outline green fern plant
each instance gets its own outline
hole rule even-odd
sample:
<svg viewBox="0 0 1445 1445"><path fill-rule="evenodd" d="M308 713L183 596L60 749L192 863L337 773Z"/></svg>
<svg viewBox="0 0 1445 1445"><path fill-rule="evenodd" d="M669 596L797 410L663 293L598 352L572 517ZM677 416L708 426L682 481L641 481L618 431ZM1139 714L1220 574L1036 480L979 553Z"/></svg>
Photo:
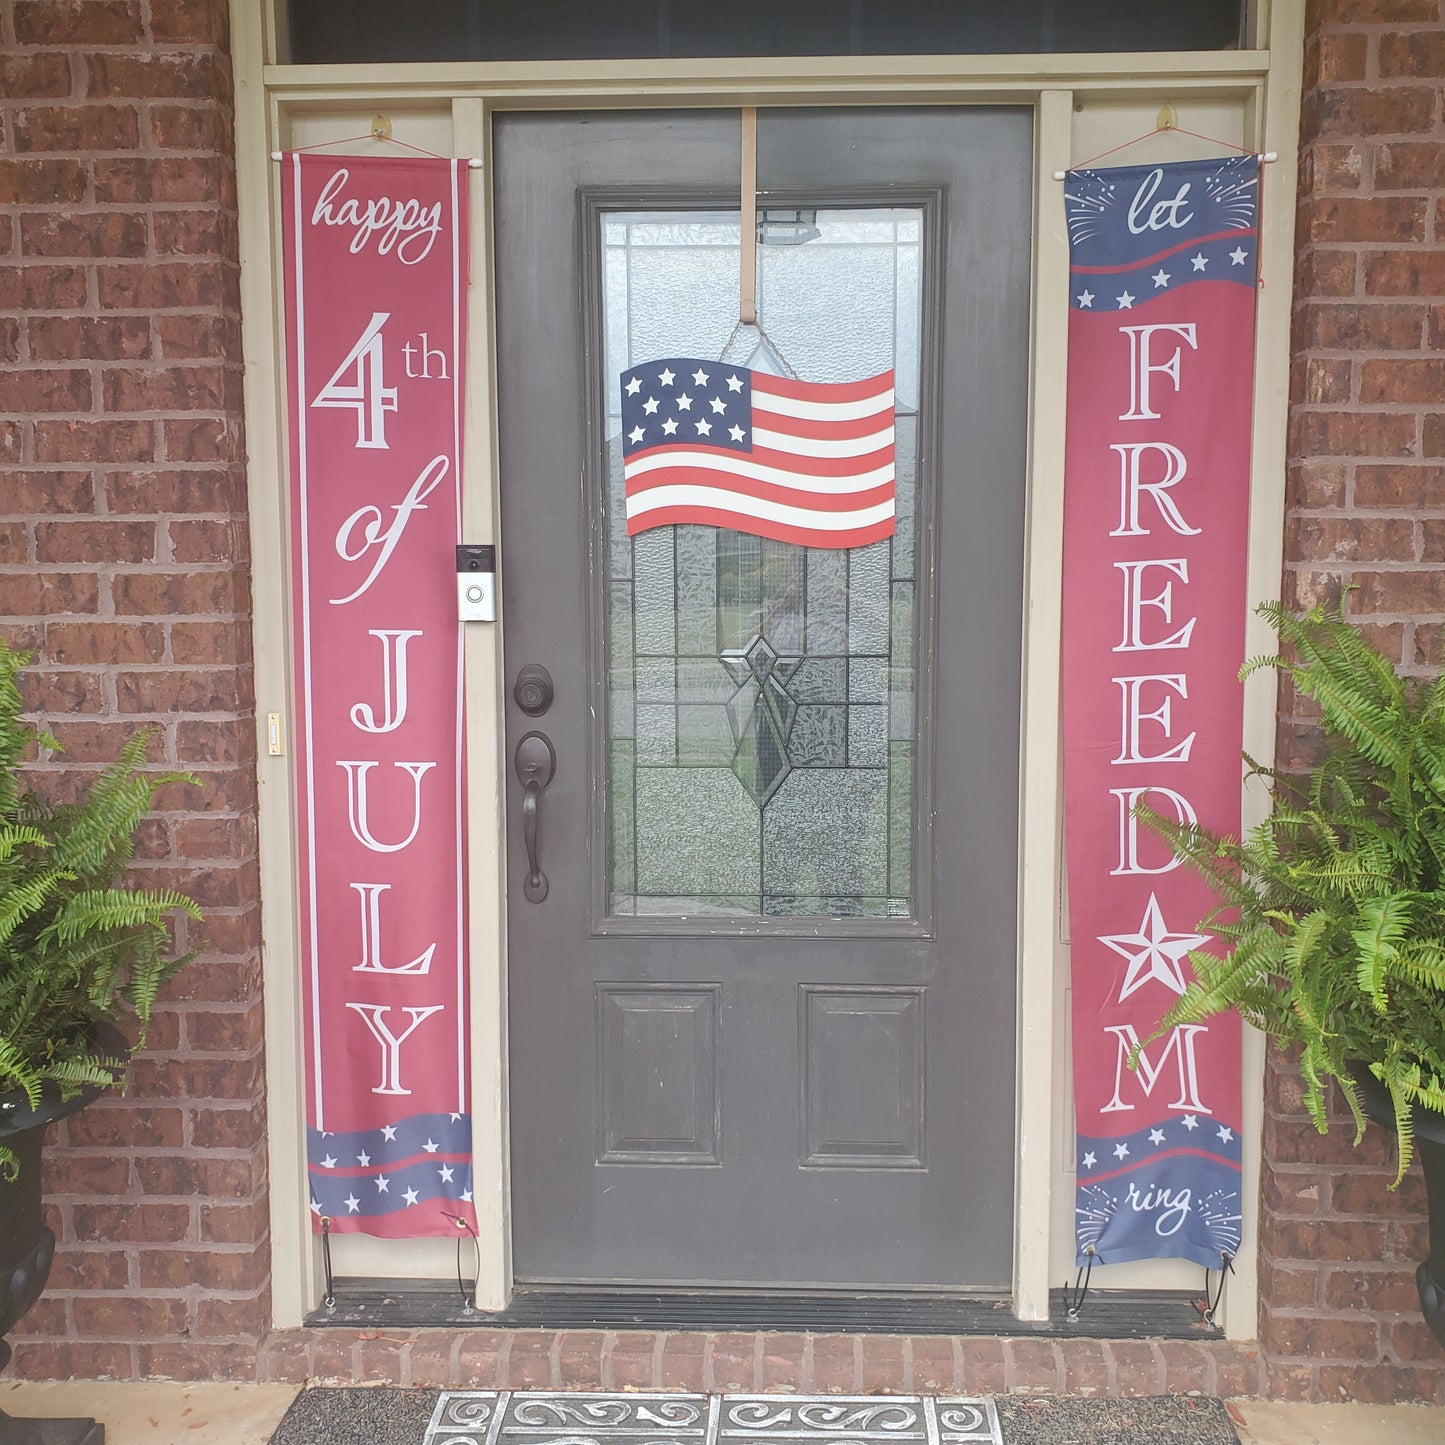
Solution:
<svg viewBox="0 0 1445 1445"><path fill-rule="evenodd" d="M1258 609L1278 632L1283 652L1246 661L1240 676L1274 667L1317 705L1330 751L1308 774L1292 775L1247 760L1251 776L1264 779L1274 798L1271 816L1239 841L1183 826L1141 807L1140 817L1169 841L1177 857L1210 883L1221 903L1203 926L1230 944L1225 954L1191 953L1196 977L1152 1035L1232 1009L1284 1047L1297 1046L1307 1109L1319 1132L1327 1132L1326 1083L1336 1080L1354 1117L1358 1144L1366 1122L1352 1065L1368 1070L1389 1091L1399 1146L1398 1185L1413 1156L1413 1108L1445 1113L1445 678L1404 678L1346 618L1342 602L1298 616L1276 603Z"/></svg>
<svg viewBox="0 0 1445 1445"><path fill-rule="evenodd" d="M196 781L186 773L146 773L147 731L134 736L75 804L50 804L26 785L24 759L33 745L58 750L56 738L24 722L18 674L33 658L0 640L0 1094L22 1092L33 1110L48 1086L67 1099L89 1084L106 1088L118 1082L125 1059L95 1054L97 1025L137 1016L143 1041L158 990L193 954L174 956L168 920L177 911L199 920L197 904L177 891L132 888L124 880L133 857L135 832L159 788L174 781ZM0 1143L0 1173L14 1177L15 1156Z"/></svg>

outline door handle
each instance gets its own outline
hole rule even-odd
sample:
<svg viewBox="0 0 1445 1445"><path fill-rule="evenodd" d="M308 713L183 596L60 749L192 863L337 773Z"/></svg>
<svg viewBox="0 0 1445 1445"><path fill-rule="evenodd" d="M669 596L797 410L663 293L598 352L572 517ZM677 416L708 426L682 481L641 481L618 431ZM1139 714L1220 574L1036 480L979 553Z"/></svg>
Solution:
<svg viewBox="0 0 1445 1445"><path fill-rule="evenodd" d="M526 734L518 742L515 754L515 770L523 784L522 823L528 870L523 885L524 896L531 903L541 903L548 894L549 882L540 865L540 797L555 776L556 756L552 743L545 735L534 731Z"/></svg>

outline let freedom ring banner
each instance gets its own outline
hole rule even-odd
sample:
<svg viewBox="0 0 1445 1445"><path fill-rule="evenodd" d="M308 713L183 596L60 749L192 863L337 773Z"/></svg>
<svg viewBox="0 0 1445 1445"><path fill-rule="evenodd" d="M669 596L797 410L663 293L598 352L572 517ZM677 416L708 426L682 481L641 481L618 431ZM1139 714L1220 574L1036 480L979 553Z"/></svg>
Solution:
<svg viewBox="0 0 1445 1445"><path fill-rule="evenodd" d="M1220 947L1199 925L1217 900L1133 814L1140 802L1162 815L1231 835L1240 828L1243 660L1257 257L1258 158L1068 172L1064 193L1071 250L1063 606L1063 716L1077 1153L1076 1242L1080 1265L1173 1255L1216 1269L1240 1247L1240 1022L1234 1014L1174 1029L1145 1048L1132 1072L1127 1061L1192 978L1188 953Z"/></svg>
<svg viewBox="0 0 1445 1445"><path fill-rule="evenodd" d="M282 165L291 485L292 602L302 970L307 1081L309 1202L315 1226L395 1238L448 1234L474 1222L467 1065L461 628L455 610L454 549L459 537L466 258L466 161L423 158L364 158L290 153Z"/></svg>

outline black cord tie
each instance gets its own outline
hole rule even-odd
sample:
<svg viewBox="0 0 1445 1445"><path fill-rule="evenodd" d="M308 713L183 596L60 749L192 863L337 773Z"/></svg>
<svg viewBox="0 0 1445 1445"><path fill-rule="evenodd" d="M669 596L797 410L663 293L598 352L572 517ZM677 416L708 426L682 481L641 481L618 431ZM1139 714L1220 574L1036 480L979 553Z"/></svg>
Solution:
<svg viewBox="0 0 1445 1445"><path fill-rule="evenodd" d="M474 1309L473 1299L480 1270L480 1246L477 1234L468 1220L461 1216L445 1214L458 1228L456 1256L457 1283L464 1313L471 1313ZM476 1273L470 1283L470 1288L463 1275L462 1262L463 1238L468 1235L472 1238L476 1264Z"/></svg>
<svg viewBox="0 0 1445 1445"><path fill-rule="evenodd" d="M1216 1316L1224 1295L1228 1275L1234 1273L1233 1256L1226 1251L1221 1250L1221 1266L1219 1272L1220 1277L1217 1291L1211 1297L1210 1280L1211 1270L1205 1268L1205 1304L1203 1312L1203 1320L1210 1325L1216 1324Z"/></svg>
<svg viewBox="0 0 1445 1445"><path fill-rule="evenodd" d="M322 1245L323 1263L325 1278L325 1295L323 1301L325 1307L329 1312L335 1310L336 1303L330 1244L330 1218L323 1215L320 1220Z"/></svg>
<svg viewBox="0 0 1445 1445"><path fill-rule="evenodd" d="M1072 1289L1065 1284L1064 1291L1067 1318L1071 1322L1078 1322L1089 1291L1091 1275L1097 1254L1095 1246L1091 1244L1085 1247L1086 1264L1080 1267Z"/></svg>

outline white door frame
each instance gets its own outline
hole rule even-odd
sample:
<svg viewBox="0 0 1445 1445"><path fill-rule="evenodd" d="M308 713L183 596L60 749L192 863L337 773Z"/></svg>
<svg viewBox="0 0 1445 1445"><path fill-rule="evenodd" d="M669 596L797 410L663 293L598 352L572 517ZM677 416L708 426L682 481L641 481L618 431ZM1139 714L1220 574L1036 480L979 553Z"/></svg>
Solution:
<svg viewBox="0 0 1445 1445"><path fill-rule="evenodd" d="M1059 707L1060 578L1068 250L1056 172L1151 129L1160 105L1175 105L1186 127L1278 154L1263 183L1258 345L1255 382L1249 600L1277 597L1282 554L1291 288L1304 7L1286 0L1251 5L1252 49L1184 54L963 56L297 66L281 64L279 0L235 0L231 3L250 509L255 577L268 582L253 588L257 711L290 714L289 630L282 578L289 576L278 178L270 153L294 142L363 134L381 111L404 140L483 162L471 189L470 369L463 466L465 541L499 540L490 195L490 116L502 110L625 107L1022 104L1035 110L1035 208L1026 583L1023 603L1024 683L1020 714L1016 1227L1012 1298L1019 1318L1047 1319L1049 1285L1063 1283L1071 1260L1072 1116L1066 1067L1068 947L1063 905ZM497 627L469 626L466 641L469 777L471 1059L479 1248L478 1305L499 1310L512 1294L509 1258L501 638ZM319 1260L306 1203L292 759L258 750L270 1167L273 1324L296 1327L320 1297ZM1255 1213L1251 1210L1223 1318L1230 1338L1254 1337L1257 1295ZM1262 1040L1245 1031L1245 1199L1259 1196ZM1245 745L1255 757L1273 754L1275 693L1272 674L1255 676L1246 692ZM1110 1267L1106 1287L1197 1287L1197 1271L1176 1261ZM1141 145L1135 158L1181 158L1199 152L1180 136ZM1249 651L1269 650L1269 629L1252 618ZM1263 810L1258 796L1246 798L1246 823Z"/></svg>

